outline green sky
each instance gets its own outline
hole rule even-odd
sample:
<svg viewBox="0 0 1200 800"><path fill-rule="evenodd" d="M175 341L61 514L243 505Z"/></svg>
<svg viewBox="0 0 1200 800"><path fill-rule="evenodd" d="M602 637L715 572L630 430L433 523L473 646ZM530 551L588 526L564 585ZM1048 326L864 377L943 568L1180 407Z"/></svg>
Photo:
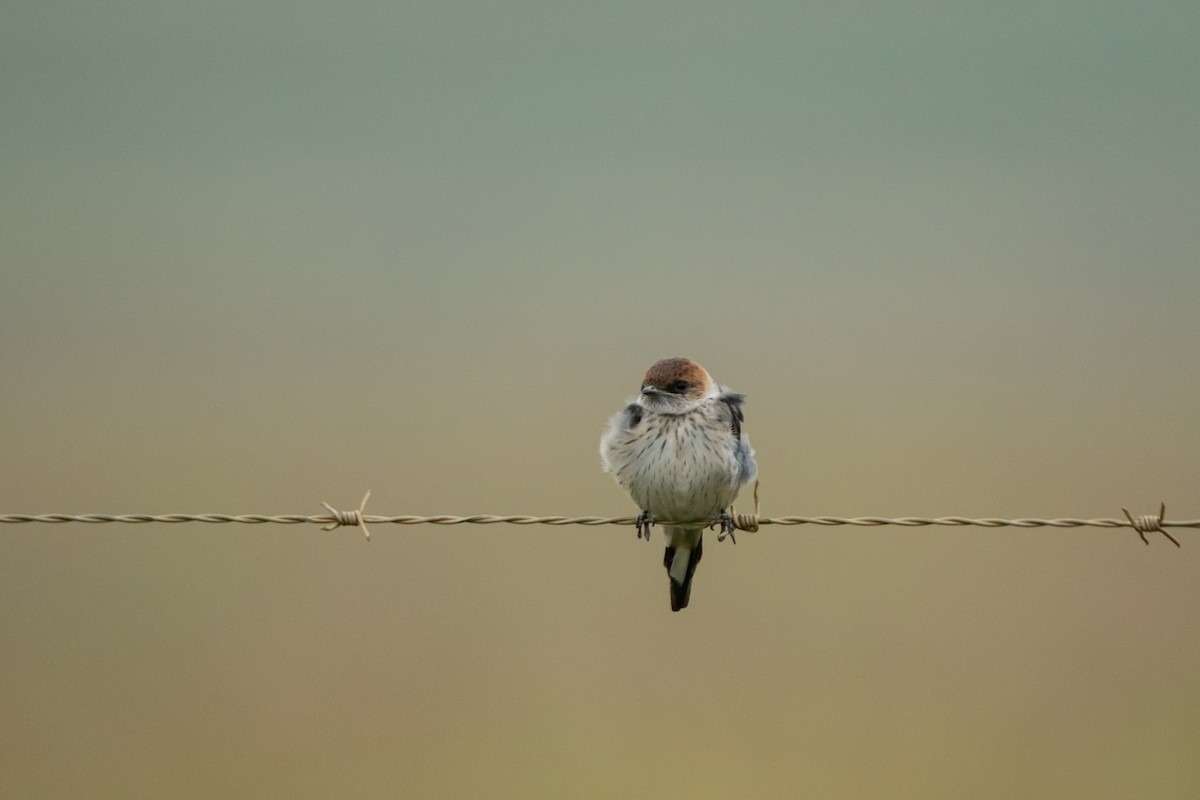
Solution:
<svg viewBox="0 0 1200 800"><path fill-rule="evenodd" d="M321 513L320 500L351 508L369 487L374 514L629 514L637 509L598 467L598 435L656 358L687 355L748 398L746 428L758 452L765 515L1099 517L1151 512L1165 498L1171 519L1199 519L1200 9L1194 2L598 3L8 3L0 20L0 513ZM1181 530L1182 549L1126 531L774 528L708 548L686 613L670 613L658 539L646 546L628 528L381 527L372 538L297 527L10 525L0 531L0 794L16 797L654 797L1173 798L1198 795L1200 538Z"/></svg>

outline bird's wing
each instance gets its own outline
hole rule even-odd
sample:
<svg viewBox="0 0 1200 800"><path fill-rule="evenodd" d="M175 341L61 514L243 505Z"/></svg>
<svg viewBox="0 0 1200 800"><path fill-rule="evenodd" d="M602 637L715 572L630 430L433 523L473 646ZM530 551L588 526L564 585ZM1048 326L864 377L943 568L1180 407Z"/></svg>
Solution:
<svg viewBox="0 0 1200 800"><path fill-rule="evenodd" d="M745 399L744 395L731 392L725 390L718 396L718 400L727 406L729 410L731 419L731 429L735 439L739 439L742 433L741 428L744 421L744 413L742 409Z"/></svg>

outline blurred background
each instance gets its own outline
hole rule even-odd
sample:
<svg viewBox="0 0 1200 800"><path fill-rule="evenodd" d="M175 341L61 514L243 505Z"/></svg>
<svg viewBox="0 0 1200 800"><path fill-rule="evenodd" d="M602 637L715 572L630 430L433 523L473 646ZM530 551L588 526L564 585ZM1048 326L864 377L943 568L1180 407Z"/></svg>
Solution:
<svg viewBox="0 0 1200 800"><path fill-rule="evenodd" d="M0 513L323 513L320 500L349 509L371 488L371 514L635 514L636 508L598 465L598 436L656 358L688 355L747 398L747 430L759 454L764 515L1122 517L1120 509L1197 519L1200 253L1200 8L1193 2L607 3L10 2L0 12L0 233ZM771 528L708 547L686 612L671 614L659 535L647 546L629 528L375 527L369 544L356 529L271 526L28 524L0 528L0 794L11 797L975 797L1179 798L1200 796L1199 536L1177 529L1183 548L1127 530Z"/></svg>

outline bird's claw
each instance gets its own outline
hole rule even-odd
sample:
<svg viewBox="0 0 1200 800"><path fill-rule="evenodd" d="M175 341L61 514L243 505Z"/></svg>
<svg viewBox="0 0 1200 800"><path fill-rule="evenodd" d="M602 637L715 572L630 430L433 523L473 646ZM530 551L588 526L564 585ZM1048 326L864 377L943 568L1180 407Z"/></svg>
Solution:
<svg viewBox="0 0 1200 800"><path fill-rule="evenodd" d="M733 517L725 510L723 510L713 518L708 527L712 529L719 526L718 541L723 541L728 536L735 545L736 543L735 532L736 528Z"/></svg>
<svg viewBox="0 0 1200 800"><path fill-rule="evenodd" d="M644 538L648 543L650 540L650 529L654 522L653 516L650 511L643 510L635 519L634 523L638 539Z"/></svg>

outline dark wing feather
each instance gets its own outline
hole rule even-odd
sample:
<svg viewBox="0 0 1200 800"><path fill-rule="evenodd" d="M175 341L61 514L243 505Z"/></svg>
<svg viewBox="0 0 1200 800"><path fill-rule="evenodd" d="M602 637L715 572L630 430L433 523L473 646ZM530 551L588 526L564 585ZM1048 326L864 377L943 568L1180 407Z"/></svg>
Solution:
<svg viewBox="0 0 1200 800"><path fill-rule="evenodd" d="M728 392L720 394L718 399L727 405L731 414L731 427L735 440L741 437L741 426L744 421L744 414L742 408L745 399L745 395Z"/></svg>
<svg viewBox="0 0 1200 800"><path fill-rule="evenodd" d="M643 411L642 407L635 403L630 403L624 410L623 426L627 429L631 429L639 425L642 420L643 415Z"/></svg>

